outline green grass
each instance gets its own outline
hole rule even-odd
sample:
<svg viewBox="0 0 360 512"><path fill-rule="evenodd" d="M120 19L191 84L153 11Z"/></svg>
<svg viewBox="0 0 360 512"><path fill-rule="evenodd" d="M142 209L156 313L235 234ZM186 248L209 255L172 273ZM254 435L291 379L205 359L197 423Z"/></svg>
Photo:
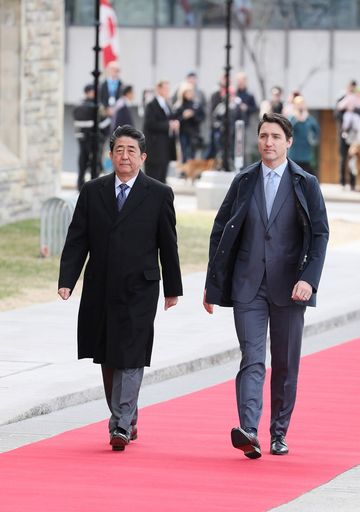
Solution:
<svg viewBox="0 0 360 512"><path fill-rule="evenodd" d="M205 270L207 264L208 258L209 236L213 223L215 212L208 212L198 211L189 213L182 212L177 215L177 225L179 253L182 271L184 273L200 270Z"/></svg>
<svg viewBox="0 0 360 512"><path fill-rule="evenodd" d="M17 222L0 227L0 300L19 297L25 292L31 297L31 291L52 287L56 297L56 292L59 263L59 257L40 258L40 219L31 219L25 221ZM182 212L177 215L177 224L179 251L182 270L183 273L205 270L207 262L209 236L214 216L214 212Z"/></svg>
<svg viewBox="0 0 360 512"><path fill-rule="evenodd" d="M45 259L40 257L40 244L39 240L40 232L40 221L37 219L32 219L15 223L0 227L0 300L19 295L26 289L42 288L52 283L56 286L59 259L54 257Z"/></svg>

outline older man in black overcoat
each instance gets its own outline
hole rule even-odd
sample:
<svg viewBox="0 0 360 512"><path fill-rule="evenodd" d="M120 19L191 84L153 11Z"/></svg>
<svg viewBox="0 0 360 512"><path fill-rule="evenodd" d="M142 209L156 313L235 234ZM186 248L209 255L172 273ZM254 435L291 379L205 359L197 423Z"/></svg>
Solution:
<svg viewBox="0 0 360 512"><path fill-rule="evenodd" d="M127 124L116 129L110 140L110 154L115 172L86 183L80 193L61 258L58 294L65 300L69 298L87 258L78 321L78 358L92 358L95 363L101 363L106 397L112 414L109 422L110 442L114 450L123 450L130 440L137 438L137 400L143 374L144 366L150 365L153 342L153 327L159 293L159 281L162 275L166 309L176 305L178 298L182 293L182 287L177 246L176 222L171 188L143 174L140 168L146 158L144 134Z"/></svg>

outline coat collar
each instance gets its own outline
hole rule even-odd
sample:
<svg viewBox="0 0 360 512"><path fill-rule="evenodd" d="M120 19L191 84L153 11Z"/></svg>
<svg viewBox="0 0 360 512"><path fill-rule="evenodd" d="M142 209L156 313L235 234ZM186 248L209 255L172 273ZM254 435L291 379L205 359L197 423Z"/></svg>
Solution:
<svg viewBox="0 0 360 512"><path fill-rule="evenodd" d="M149 181L142 171L140 171L134 184L120 213L117 210L115 191L115 173L112 173L104 178L100 192L106 209L112 221L116 224L126 218L143 200L147 195L150 187L150 183Z"/></svg>
<svg viewBox="0 0 360 512"><path fill-rule="evenodd" d="M288 158L288 167L292 175L302 177L306 179L306 172L298 165L295 162ZM257 172L257 171L261 170L261 159L253 164L250 165L244 169L239 172L240 177L241 176L250 175Z"/></svg>

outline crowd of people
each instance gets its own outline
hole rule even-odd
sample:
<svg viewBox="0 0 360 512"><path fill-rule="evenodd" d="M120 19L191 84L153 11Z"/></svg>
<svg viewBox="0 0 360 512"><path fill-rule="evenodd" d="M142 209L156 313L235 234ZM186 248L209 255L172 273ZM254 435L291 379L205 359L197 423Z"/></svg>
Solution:
<svg viewBox="0 0 360 512"><path fill-rule="evenodd" d="M338 123L340 162L340 183L344 188L347 184L347 177L351 190L355 190L356 183L356 179L358 172L358 166L360 162L360 91L356 81L352 80L348 85L347 89L344 95L339 98L336 105L336 116Z"/></svg>
<svg viewBox="0 0 360 512"><path fill-rule="evenodd" d="M149 143L148 156L145 166L146 173L162 182L166 181L169 162L175 160L180 164L199 159L208 162L214 162L214 167L220 168L223 162L227 90L225 75L221 76L218 87L208 99L199 86L196 72L190 71L174 89L168 80L159 80L153 89L144 92L140 116L134 114L134 101L135 93L133 85L123 83L118 62L109 62L99 89L99 137L97 165L93 164L94 88L92 84L85 85L83 102L74 109L75 130L79 143L79 160L78 189L83 186L87 169L93 178L107 170L106 142L117 126L126 124L143 129ZM234 149L235 122L239 120L244 122L246 142L250 139L256 123L251 123L251 118L262 117L264 113L279 113L288 118L293 128L293 142L288 154L290 158L311 174L317 175L318 165L317 149L320 141L320 128L317 119L309 113L304 96L297 90L292 91L287 98L283 100L283 88L277 85L272 87L270 97L258 104L248 87L246 74L240 71L229 84L228 97L228 135L231 166ZM340 164L339 182L345 187L349 181L350 189L355 190L358 164L360 156L360 94L356 81L350 81L346 92L336 103L335 112L338 123ZM245 164L250 163L250 156L245 153Z"/></svg>

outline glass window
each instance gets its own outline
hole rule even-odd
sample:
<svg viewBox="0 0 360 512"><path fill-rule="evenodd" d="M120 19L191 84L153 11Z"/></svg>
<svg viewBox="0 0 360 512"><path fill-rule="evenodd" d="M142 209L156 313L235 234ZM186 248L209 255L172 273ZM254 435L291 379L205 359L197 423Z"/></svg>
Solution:
<svg viewBox="0 0 360 512"><path fill-rule="evenodd" d="M122 26L153 26L155 21L155 7L156 1L152 0L114 0L113 3L117 16L118 24Z"/></svg>
<svg viewBox="0 0 360 512"><path fill-rule="evenodd" d="M249 28L260 29L354 29L360 28L360 0L233 0L233 22L235 26L241 23ZM165 26L194 27L199 25L206 27L220 27L225 25L226 5L225 0L112 0L112 4L116 12L119 26ZM65 0L67 21L73 25L92 25L94 17L94 1L84 0Z"/></svg>
<svg viewBox="0 0 360 512"><path fill-rule="evenodd" d="M202 2L198 0L157 0L157 24L161 26L196 27L199 21L199 6Z"/></svg>
<svg viewBox="0 0 360 512"><path fill-rule="evenodd" d="M155 18L155 4L156 0L113 0L112 4L117 16L119 26L153 26ZM87 0L66 0L65 4L67 19L68 23L72 25L83 25L88 26L93 25L94 21L95 7L95 2Z"/></svg>
<svg viewBox="0 0 360 512"><path fill-rule="evenodd" d="M78 0L66 0L65 2L66 18L67 22L72 25L89 26L94 24L95 9L95 5L94 1Z"/></svg>
<svg viewBox="0 0 360 512"><path fill-rule="evenodd" d="M258 0L234 0L235 21L240 16L244 20L244 12L248 11L247 22L248 28L263 29L311 29L315 30L324 29L354 29L359 27L359 8L360 4L359 0L272 0L265 2Z"/></svg>

